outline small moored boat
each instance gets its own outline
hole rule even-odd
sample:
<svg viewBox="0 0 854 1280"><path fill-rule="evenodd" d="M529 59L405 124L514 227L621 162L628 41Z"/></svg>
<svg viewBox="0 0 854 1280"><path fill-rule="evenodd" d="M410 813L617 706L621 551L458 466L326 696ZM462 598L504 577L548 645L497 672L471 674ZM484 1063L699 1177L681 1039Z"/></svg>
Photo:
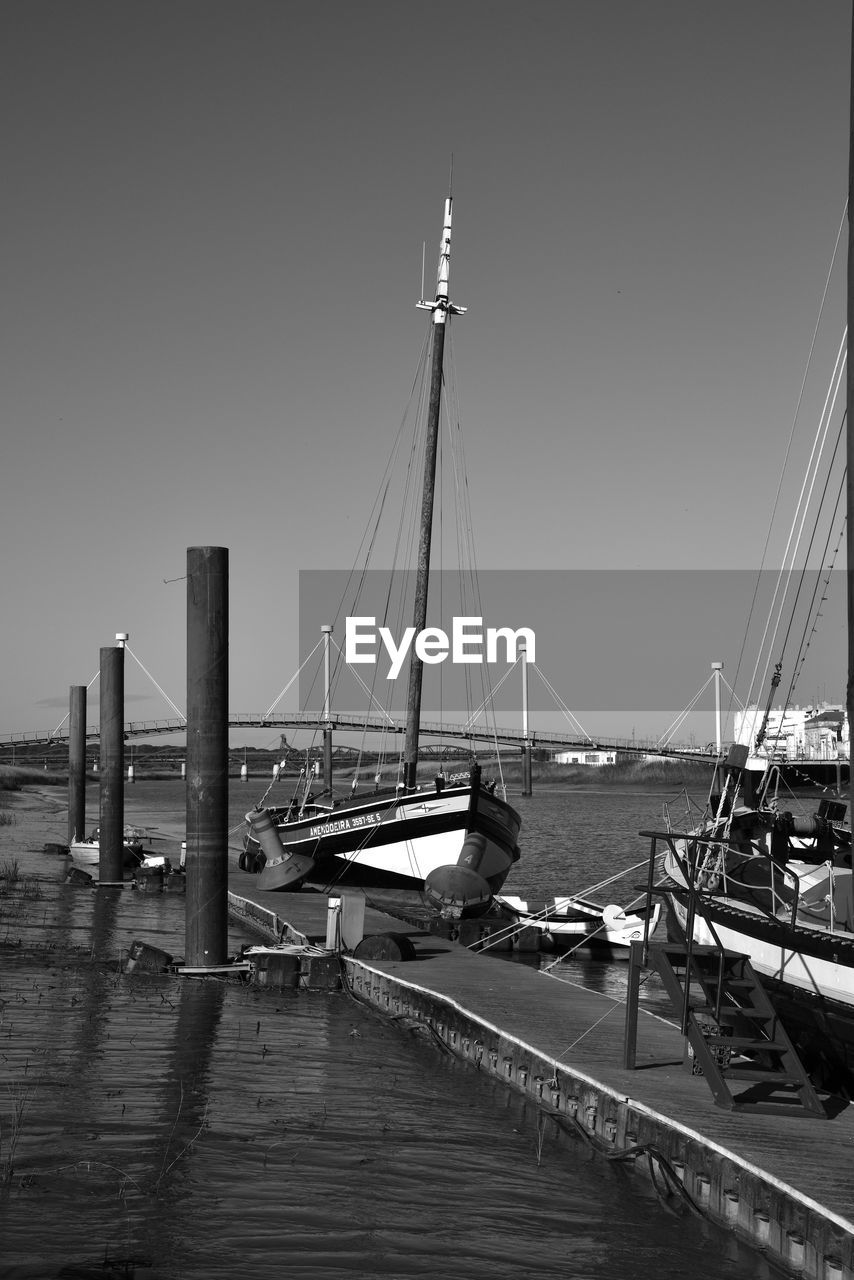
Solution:
<svg viewBox="0 0 854 1280"><path fill-rule="evenodd" d="M69 846L69 853L73 860L80 865L97 865L100 857L100 830L96 826L88 838L72 840ZM125 866L137 866L143 858L144 843L147 833L144 829L132 826L125 826L123 834L124 862Z"/></svg>
<svg viewBox="0 0 854 1280"><path fill-rule="evenodd" d="M660 904L655 903L648 914L645 910L636 911L613 904L601 905L583 897L569 895L556 897L547 901L537 901L503 893L495 898L497 905L513 913L520 928L532 928L541 934L540 951L554 951L569 950L582 946L593 950L626 951L632 942L643 939L645 927L648 936L652 935L659 921Z"/></svg>

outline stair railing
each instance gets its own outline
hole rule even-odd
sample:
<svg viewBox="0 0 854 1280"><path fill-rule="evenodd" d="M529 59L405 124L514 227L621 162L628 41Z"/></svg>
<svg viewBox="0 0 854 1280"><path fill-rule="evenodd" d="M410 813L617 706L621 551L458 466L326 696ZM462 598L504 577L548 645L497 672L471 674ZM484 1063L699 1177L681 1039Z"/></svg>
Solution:
<svg viewBox="0 0 854 1280"><path fill-rule="evenodd" d="M714 1009L715 1021L719 1023L725 961L725 949L706 908L703 892L697 879L697 862L701 847L721 844L720 838L698 836L693 833L640 831L640 835L651 839L647 886L648 900L648 915L653 892L662 892L662 886L654 886L654 871L657 855L657 841L664 840L669 847L684 881L687 893L686 920L683 932L686 951L686 970L681 1025L682 1034L687 1035L690 1013L690 977L693 963L694 927L697 914L701 916L716 949L718 960L718 977ZM645 926L643 958L644 965L648 962L648 934ZM682 856L676 846L676 840L684 841L687 858Z"/></svg>

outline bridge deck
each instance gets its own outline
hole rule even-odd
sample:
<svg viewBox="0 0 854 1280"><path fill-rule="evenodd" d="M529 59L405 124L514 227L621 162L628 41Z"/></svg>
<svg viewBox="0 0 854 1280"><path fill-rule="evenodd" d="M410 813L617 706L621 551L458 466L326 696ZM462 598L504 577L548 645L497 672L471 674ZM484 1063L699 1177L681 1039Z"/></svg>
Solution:
<svg viewBox="0 0 854 1280"><path fill-rule="evenodd" d="M595 738L546 730L530 729L528 739L533 747L563 748L590 751L617 751L630 754L650 754L711 761L717 757L681 746L662 747L652 740L639 741L632 738ZM464 724L457 722L422 722L419 733L424 736L523 747L527 739L521 729ZM319 728L317 717L314 713L289 712L285 714L265 715L258 713L229 713L229 728L270 728L283 730L304 727ZM379 717L354 717L335 713L328 719L332 729L347 732L367 732L371 734L404 734L404 720ZM68 727L63 726L51 732L35 731L0 736L0 749L18 746L50 746L68 742ZM186 721L176 718L128 722L125 726L125 739L185 733ZM99 741L99 726L87 726L86 741Z"/></svg>

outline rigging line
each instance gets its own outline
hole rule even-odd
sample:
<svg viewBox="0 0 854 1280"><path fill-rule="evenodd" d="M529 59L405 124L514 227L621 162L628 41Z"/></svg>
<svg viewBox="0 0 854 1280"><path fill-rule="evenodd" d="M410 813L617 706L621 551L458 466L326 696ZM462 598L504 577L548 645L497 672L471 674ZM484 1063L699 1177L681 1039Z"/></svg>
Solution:
<svg viewBox="0 0 854 1280"><path fill-rule="evenodd" d="M365 564L362 573L362 578L371 554L388 492L395 462L417 388L423 380L423 370L429 339L429 331L425 336L412 381L408 400L400 421L395 438L370 512L350 570L336 617L337 618L353 577L355 576L361 553L370 534L370 539Z"/></svg>
<svg viewBox="0 0 854 1280"><path fill-rule="evenodd" d="M575 728L594 746L595 741L572 712L561 697L553 687L536 663L530 663L533 668L543 681L559 708L567 719L570 724L574 724Z"/></svg>
<svg viewBox="0 0 854 1280"><path fill-rule="evenodd" d="M476 723L478 718L487 706L490 701L498 692L505 682L520 663L522 658L517 658L513 666L509 667L489 695L469 717L465 722L463 726L464 729L471 729Z"/></svg>
<svg viewBox="0 0 854 1280"><path fill-rule="evenodd" d="M425 336L417 377L418 398L414 413L414 423L392 556L392 562L388 575L382 621L387 624L391 621L393 593L397 590L396 607L397 631L402 629L404 612L407 602L407 575L399 576L398 569L403 532L407 531L403 563L410 564L416 524L415 515L416 496L415 473L417 460L421 455L421 440L425 430L427 385L425 372L432 349L432 326ZM378 664L375 664L370 689L362 682L371 702L376 701L374 693L379 675ZM415 395L414 387L406 413L408 419ZM356 597L360 594L367 569L367 561ZM363 732L362 745L363 750L365 737Z"/></svg>
<svg viewBox="0 0 854 1280"><path fill-rule="evenodd" d="M821 605L828 597L823 595L816 611L809 639L804 643L803 636L801 643L803 651L799 661L799 667L793 677L793 682L799 678L801 670L806 660L806 652L812 637L816 633L818 619L821 615ZM835 563L840 551L845 530L846 518L843 516L837 539L837 543L827 570L828 577L823 580L825 587L829 589L831 581L831 577ZM840 488L840 492L837 502L837 511L840 504L845 484L845 472L843 472ZM813 594L813 601L818 589L818 581ZM827 537L829 542L830 530Z"/></svg>
<svg viewBox="0 0 854 1280"><path fill-rule="evenodd" d="M379 491L372 508L373 527L370 516L342 593L333 620L333 628L337 623L348 596L366 540L368 544L353 594L351 610L355 614L364 587L391 487L391 483L405 428L410 417L417 390L422 402L424 393L424 372L430 337L429 330L425 335L406 407L400 421L393 446L388 459ZM401 512L401 521L408 505L407 496L411 488L413 463L416 448L418 415L416 410L416 431L411 444L405 478ZM336 657L333 685L336 689L340 673L340 658ZM371 688L368 692L371 699L378 677L378 668L375 664ZM394 566L390 572L387 600L391 590ZM385 609L384 622L388 620L388 602ZM400 536L400 521L398 527L398 545Z"/></svg>
<svg viewBox="0 0 854 1280"><path fill-rule="evenodd" d="M346 664L354 677L368 695L371 701L378 709L390 726L394 727L394 721L377 698L376 699L367 684L351 664ZM342 652L333 637L332 642L340 654Z"/></svg>
<svg viewBox="0 0 854 1280"><path fill-rule="evenodd" d="M803 529L829 427L828 400L832 397L831 411L837 397L845 361L840 348L834 373L836 384L828 393L812 448L781 567L777 579L768 618L758 654L748 702L752 699L758 669L775 606L779 595L780 599L776 620L768 649L761 684L765 685L789 587L794 571L795 560ZM781 594L781 587L785 579L785 584ZM796 545L792 550L793 537Z"/></svg>
<svg viewBox="0 0 854 1280"><path fill-rule="evenodd" d="M51 737L55 736L70 718L70 708L63 718L52 732ZM86 686L87 692L100 676L100 670L97 670Z"/></svg>
<svg viewBox="0 0 854 1280"><path fill-rule="evenodd" d="M812 530L799 577L796 593L782 647L781 655L786 649L794 620L794 614L800 595L818 525L818 520L826 496L834 461L836 457L845 424L846 415L843 414L824 484ZM841 486L832 518L835 521L841 490ZM826 552L832 530L832 525L826 539L825 548Z"/></svg>
<svg viewBox="0 0 854 1280"><path fill-rule="evenodd" d="M557 1057L557 1061L563 1060L582 1039L593 1031L608 1017L617 1009L621 1008L625 1003L625 998L616 999L614 1003L600 1018L584 1031ZM541 972L546 972L549 976L556 980L562 980L547 970Z"/></svg>
<svg viewBox="0 0 854 1280"><path fill-rule="evenodd" d="M433 335L431 330L426 339L419 375L418 397L414 413L414 420L404 487L392 556L385 616L389 619L392 589L394 585L394 576L400 564L411 565L416 528L420 523L417 500L422 488L418 484L417 465L425 453L426 422L429 399L429 379L427 375L428 366L432 364L433 348ZM402 618L405 590L400 589L398 595L398 625Z"/></svg>
<svg viewBox="0 0 854 1280"><path fill-rule="evenodd" d="M735 690L724 677L722 672L720 672L721 679L731 696L731 706L733 701L738 704L739 709L744 710L745 704L741 702L741 700L735 692Z"/></svg>
<svg viewBox="0 0 854 1280"><path fill-rule="evenodd" d="M773 613L784 578L791 576L794 559L805 519L809 496L804 500L805 490L809 487L811 493L829 425L829 414L832 410L838 393L845 364L845 348L848 334L845 328L825 401L816 431L785 549L782 564L778 573L774 591L749 688L747 702L751 702L756 686L756 679ZM774 647L787 592L784 589L761 683L764 688L771 660L770 651ZM801 523L790 567L786 568L800 515ZM828 400L832 405L828 411Z"/></svg>
<svg viewBox="0 0 854 1280"><path fill-rule="evenodd" d="M656 746L666 746L669 739L672 735L694 708L700 698L714 678L714 672L707 679L691 701L684 710L680 712L672 723L665 731L661 738L658 739Z"/></svg>
<svg viewBox="0 0 854 1280"><path fill-rule="evenodd" d="M144 673L152 682L168 704L185 723L186 721L186 716L165 692L131 649L126 640L124 647L131 655Z"/></svg>
<svg viewBox="0 0 854 1280"><path fill-rule="evenodd" d="M455 523L458 563L457 592L463 616L484 615L476 576L476 566L469 534L471 520L466 511L466 495L464 489L465 466L458 392L453 362L450 368L452 381L449 386L448 430L451 449ZM495 691L491 685L491 674L488 664L480 663L479 695L482 700L479 710L469 721L477 718L481 711L485 711L485 723L489 726L489 706ZM474 689L475 679L470 667L466 666L463 672L467 707L473 706L476 695Z"/></svg>
<svg viewBox="0 0 854 1280"><path fill-rule="evenodd" d="M574 895L579 898L585 898L592 894L600 892L625 876L649 865L646 858L596 883ZM637 905L644 899L645 893L633 900L631 906ZM627 906L624 911L630 910Z"/></svg>
<svg viewBox="0 0 854 1280"><path fill-rule="evenodd" d="M763 686L766 681L771 662L771 650L775 644L791 582L794 576L794 567L815 485L821 458L825 448L830 424L830 416L833 411L841 382L846 359L843 357L839 370L829 409L826 401L822 416L826 420L820 443L816 437L808 466L809 486L806 498L803 502L799 526L786 577L786 585L781 598L777 619L769 648L763 679ZM814 464L812 455L816 455Z"/></svg>
<svg viewBox="0 0 854 1280"><path fill-rule="evenodd" d="M805 387L826 302L830 281L848 213L848 199L846 199L832 255L822 294L815 326L807 357L798 398L796 404L787 447L785 452L767 536L760 568L764 567L773 522L781 492L783 480L805 391Z"/></svg>
<svg viewBox="0 0 854 1280"><path fill-rule="evenodd" d="M457 560L456 598L462 615L468 615L466 577L470 562L470 552L466 540L460 480L461 461L459 446L461 440L459 403L452 335L450 331L446 339L448 356L446 381L443 388L446 426L451 464L451 475L453 496L454 526ZM463 674L466 707L472 706L471 674L467 665Z"/></svg>
<svg viewBox="0 0 854 1280"><path fill-rule="evenodd" d="M321 637L306 658L268 709L264 716L265 719L271 715L283 697L298 678L302 670L323 642L323 637Z"/></svg>
<svg viewBox="0 0 854 1280"><path fill-rule="evenodd" d="M818 570L793 668L793 672L784 705L789 705L798 678L806 658L806 649L816 631L820 607L827 597L823 595L814 616L813 612L820 584L823 582L826 587L830 585L830 576L825 579L821 575L832 570L832 563L828 570ZM829 525L821 559L824 564L829 547L834 525L838 514L845 485L846 473L844 470L835 501L831 524ZM845 420L844 415L835 447L831 468L840 442ZM840 529L836 550L833 557L834 563L838 553L842 536ZM789 631L794 621L794 611L797 605L797 597L792 608ZM822 497L823 502L830 479L830 472L828 472ZM799 594L806 570L805 565L798 588ZM813 620L809 641L806 635ZM782 719L777 737L779 738L782 727ZM788 630L783 649L788 640Z"/></svg>
<svg viewBox="0 0 854 1280"><path fill-rule="evenodd" d="M460 587L462 607L466 607L469 584L478 615L483 616L482 596L477 568L470 494L466 464L452 336L449 333L448 422L449 434L452 444L452 453L456 519L460 566ZM481 664L481 693L484 697L484 705L488 704L494 695L488 664ZM472 676L467 666L465 673L467 697L472 702ZM493 730L495 725L493 705Z"/></svg>
<svg viewBox="0 0 854 1280"><path fill-rule="evenodd" d="M788 441L780 471L776 492L752 599L738 660L734 682L737 685L748 634L757 598L762 572L765 566L773 526L780 499L785 474L805 391L805 387L826 302L830 281L833 271L848 213L848 199L846 199L820 302L815 325L805 365L800 389L794 412Z"/></svg>

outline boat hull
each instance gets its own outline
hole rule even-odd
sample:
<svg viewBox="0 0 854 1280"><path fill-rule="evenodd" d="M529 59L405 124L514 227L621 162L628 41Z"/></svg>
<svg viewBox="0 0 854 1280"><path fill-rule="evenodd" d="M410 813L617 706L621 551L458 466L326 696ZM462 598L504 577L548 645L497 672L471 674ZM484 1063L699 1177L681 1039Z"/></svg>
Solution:
<svg viewBox="0 0 854 1280"><path fill-rule="evenodd" d="M92 838L81 840L74 840L70 843L68 851L74 863L83 866L98 866L100 859L100 843L98 838ZM131 839L126 839L123 844L123 866L128 867L138 866L143 856L143 847L141 842L135 837Z"/></svg>
<svg viewBox="0 0 854 1280"><path fill-rule="evenodd" d="M250 826L241 862L246 870L259 870L259 889L287 892L308 885L329 890L337 887L376 888L423 892L440 869L465 867L489 888L487 898L499 891L518 856L517 839L522 819L506 802L477 788L455 787L354 799L323 813L294 819L277 810L260 811L272 819L280 851L263 853L255 832L258 826L256 814L246 815Z"/></svg>

